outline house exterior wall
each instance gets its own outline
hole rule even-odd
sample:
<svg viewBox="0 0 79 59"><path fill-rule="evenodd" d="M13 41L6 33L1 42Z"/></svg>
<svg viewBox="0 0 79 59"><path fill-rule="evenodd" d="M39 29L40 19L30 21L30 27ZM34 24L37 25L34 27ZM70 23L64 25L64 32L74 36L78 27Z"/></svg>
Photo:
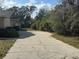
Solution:
<svg viewBox="0 0 79 59"><path fill-rule="evenodd" d="M20 26L19 20L17 19L11 19L11 26L13 27Z"/></svg>
<svg viewBox="0 0 79 59"><path fill-rule="evenodd" d="M4 18L2 17L0 17L0 28L4 28Z"/></svg>
<svg viewBox="0 0 79 59"><path fill-rule="evenodd" d="M20 26L19 20L15 19L12 19L10 18L13 12L11 11L0 10L0 28L2 28L13 27Z"/></svg>
<svg viewBox="0 0 79 59"><path fill-rule="evenodd" d="M12 20L8 18L0 17L0 28L3 29L4 29L8 27L13 27L20 26L20 25L19 21L16 21L17 19Z"/></svg>
<svg viewBox="0 0 79 59"><path fill-rule="evenodd" d="M5 18L4 21L4 28L11 27L11 23L9 18Z"/></svg>

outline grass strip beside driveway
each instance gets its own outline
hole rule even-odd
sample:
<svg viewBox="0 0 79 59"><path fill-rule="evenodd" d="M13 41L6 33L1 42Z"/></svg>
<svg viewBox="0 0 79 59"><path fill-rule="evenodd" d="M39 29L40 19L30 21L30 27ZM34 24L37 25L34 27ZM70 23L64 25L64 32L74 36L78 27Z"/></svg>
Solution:
<svg viewBox="0 0 79 59"><path fill-rule="evenodd" d="M0 39L0 59L1 59L7 54L8 50L12 47L16 40L14 39L9 39L11 38L7 39Z"/></svg>
<svg viewBox="0 0 79 59"><path fill-rule="evenodd" d="M63 42L73 46L77 48L79 48L79 37L67 36L60 35L56 33L55 34L54 32L52 36L61 41L63 41Z"/></svg>

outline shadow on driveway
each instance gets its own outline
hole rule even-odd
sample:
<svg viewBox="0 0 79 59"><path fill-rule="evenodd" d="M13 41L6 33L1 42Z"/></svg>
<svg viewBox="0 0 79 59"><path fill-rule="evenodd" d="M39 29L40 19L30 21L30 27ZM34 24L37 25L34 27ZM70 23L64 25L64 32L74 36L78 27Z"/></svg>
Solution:
<svg viewBox="0 0 79 59"><path fill-rule="evenodd" d="M21 39L26 38L32 36L36 35L30 32L23 31L19 31L19 38Z"/></svg>
<svg viewBox="0 0 79 59"><path fill-rule="evenodd" d="M24 31L19 31L19 37L14 37L16 38L12 37L14 38L9 37L11 38L5 37L0 37L0 40L12 40L23 39L29 37L36 35L30 32Z"/></svg>

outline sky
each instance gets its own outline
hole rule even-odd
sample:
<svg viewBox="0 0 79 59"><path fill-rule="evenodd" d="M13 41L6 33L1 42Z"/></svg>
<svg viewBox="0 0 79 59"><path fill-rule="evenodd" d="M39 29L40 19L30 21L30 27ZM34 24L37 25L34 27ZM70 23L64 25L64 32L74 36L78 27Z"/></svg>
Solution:
<svg viewBox="0 0 79 59"><path fill-rule="evenodd" d="M39 7L37 8L40 8L44 6L53 7L57 4L58 0L0 0L0 4L2 7L9 8L13 6L20 6L18 7L29 5L34 5Z"/></svg>
<svg viewBox="0 0 79 59"><path fill-rule="evenodd" d="M37 7L37 10L33 12L35 13L32 14L32 17L35 17L41 8L44 7L50 10L51 9L55 7L58 3L59 0L0 0L0 6L6 9L7 8L13 7L14 6L18 6L19 7L29 5L29 6L34 5Z"/></svg>

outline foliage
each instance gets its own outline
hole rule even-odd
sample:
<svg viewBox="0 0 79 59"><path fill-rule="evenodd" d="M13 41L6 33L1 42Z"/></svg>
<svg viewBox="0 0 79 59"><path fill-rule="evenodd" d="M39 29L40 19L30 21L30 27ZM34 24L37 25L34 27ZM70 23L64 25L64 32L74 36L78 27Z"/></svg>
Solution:
<svg viewBox="0 0 79 59"><path fill-rule="evenodd" d="M14 29L0 29L0 37L10 37L14 38L15 37L19 37L19 33Z"/></svg>
<svg viewBox="0 0 79 59"><path fill-rule="evenodd" d="M54 24L53 28L54 26L53 30L54 28L54 31L61 34L70 35L79 35L79 19L78 14L79 16L79 10L78 12L79 9L77 8L79 7L73 4L71 4L72 2L73 1L69 0L69 2L67 3L65 0L64 3L56 6L55 8L55 12L56 18L57 18L59 19L55 19L53 20ZM66 3L70 5L69 6L65 4ZM55 20L56 21L54 21L54 20Z"/></svg>
<svg viewBox="0 0 79 59"><path fill-rule="evenodd" d="M13 14L11 15L11 19L19 19L19 21L21 25L21 27L29 27L32 22L32 20L31 15L36 8L35 6L23 6L19 8L19 7L14 6L14 7L8 9L6 10L13 11Z"/></svg>
<svg viewBox="0 0 79 59"><path fill-rule="evenodd" d="M79 19L78 14L79 16L79 11L77 10L79 10L77 6L73 6L75 5L70 3L72 3L72 1L69 1L68 4L71 4L68 6L66 6L65 2L68 3L65 1L64 2L64 3L56 6L55 9L54 9L50 11L46 11L45 9L41 9L35 19L37 19L32 23L31 28L32 28L40 30L48 31L52 31L56 32L60 34L69 35L79 35ZM65 7L64 5L65 4ZM68 7L70 8L67 8Z"/></svg>
<svg viewBox="0 0 79 59"><path fill-rule="evenodd" d="M37 16L36 17L34 22L32 23L31 28L39 30L47 31L51 32L49 31L53 31L53 27L52 26L53 24L51 19L49 19L50 14L48 10L44 9L40 9L40 10Z"/></svg>
<svg viewBox="0 0 79 59"><path fill-rule="evenodd" d="M71 7L67 9L69 10L65 11L65 16L64 14L65 18L64 21L65 19L65 26L67 30L67 31L71 33L71 35L79 35L79 16L78 18L79 12L77 6L76 7L74 6L69 6Z"/></svg>

